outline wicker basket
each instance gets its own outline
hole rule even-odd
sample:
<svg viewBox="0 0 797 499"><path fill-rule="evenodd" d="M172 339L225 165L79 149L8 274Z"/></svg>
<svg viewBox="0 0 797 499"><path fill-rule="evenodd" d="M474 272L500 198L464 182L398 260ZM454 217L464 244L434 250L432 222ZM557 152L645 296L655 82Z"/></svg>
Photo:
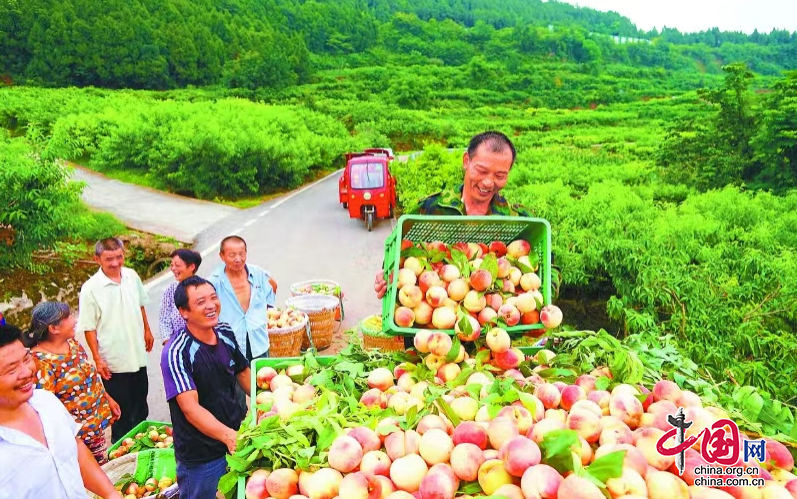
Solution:
<svg viewBox="0 0 797 499"><path fill-rule="evenodd" d="M172 469L174 463L157 463L158 460L167 459L174 461L174 457L173 452L163 452L152 450L149 450L131 454L127 454L111 461L102 466L102 469L111 482L115 484L125 475L129 474L134 476L143 474L148 475L162 473L173 479L178 478L170 471L165 473L162 468ZM159 499L165 499L179 498L179 484L176 482L169 487L151 496L144 496ZM93 499L102 499L88 491L87 492L88 496ZM159 476L153 476L157 479L162 478ZM169 464L164 467L163 464Z"/></svg>
<svg viewBox="0 0 797 499"><path fill-rule="evenodd" d="M318 351L328 348L331 344L334 333L339 329L340 325L336 328L335 311L339 305L339 299L334 296L315 294L307 294L292 297L286 300L286 306L302 311L308 316L310 324L310 335L303 336L301 350L307 350L313 347Z"/></svg>
<svg viewBox="0 0 797 499"><path fill-rule="evenodd" d="M402 336L395 336L384 334L381 330L381 325L378 327L369 327L366 322L372 318L377 317L381 319L381 316L375 315L371 315L360 322L359 327L362 336L363 348L368 349L378 349L382 351L389 352L404 351L404 340Z"/></svg>
<svg viewBox="0 0 797 499"><path fill-rule="evenodd" d="M307 314L302 312L304 316L304 320L299 324L293 327L268 329L269 339L269 357L296 357L300 356L303 339L309 334L309 323Z"/></svg>
<svg viewBox="0 0 797 499"><path fill-rule="evenodd" d="M325 296L335 296L339 302L334 315L334 319L339 321L346 316L343 311L343 299L339 284L335 281L326 279L316 279L314 280L303 281L292 284L290 288L291 292L291 296L318 295ZM301 288L308 285L326 285L335 288L338 292L332 295L317 293L308 293L300 289Z"/></svg>

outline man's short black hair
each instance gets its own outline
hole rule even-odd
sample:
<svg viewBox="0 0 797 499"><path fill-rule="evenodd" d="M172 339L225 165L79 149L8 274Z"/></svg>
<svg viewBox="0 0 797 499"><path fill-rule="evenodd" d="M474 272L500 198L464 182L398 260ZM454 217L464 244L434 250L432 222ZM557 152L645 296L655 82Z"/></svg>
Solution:
<svg viewBox="0 0 797 499"><path fill-rule="evenodd" d="M245 250L247 249L247 245L245 240L241 237L236 235L226 236L221 242L220 245L220 253L224 253L225 244L229 241L233 240L238 241L244 244Z"/></svg>
<svg viewBox="0 0 797 499"><path fill-rule="evenodd" d="M20 328L16 326L9 324L0 325L0 348L4 347L13 343L16 341L21 341L22 336L22 332Z"/></svg>
<svg viewBox="0 0 797 499"><path fill-rule="evenodd" d="M179 309L190 310L190 307L187 292L188 287L197 287L206 284L211 285L215 291L215 286L213 284L201 277L193 275L183 280L176 288L174 294L174 298L175 306Z"/></svg>
<svg viewBox="0 0 797 499"><path fill-rule="evenodd" d="M178 256L187 266L193 265L195 266L194 270L195 274L201 264L202 260L201 254L195 251L188 249L177 249L171 253L170 257Z"/></svg>
<svg viewBox="0 0 797 499"><path fill-rule="evenodd" d="M470 142L467 151L469 157L473 157L481 144L486 143L490 148L492 152L502 152L507 150L507 148L511 151L512 157L512 163L514 164L516 156L516 150L510 139L503 133L496 131L487 131L474 136Z"/></svg>

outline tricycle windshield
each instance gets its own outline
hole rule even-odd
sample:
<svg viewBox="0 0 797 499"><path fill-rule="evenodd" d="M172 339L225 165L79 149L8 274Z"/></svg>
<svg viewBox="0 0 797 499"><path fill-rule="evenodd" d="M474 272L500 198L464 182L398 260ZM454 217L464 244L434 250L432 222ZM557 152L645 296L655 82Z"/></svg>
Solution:
<svg viewBox="0 0 797 499"><path fill-rule="evenodd" d="M354 189L371 189L385 187L384 165L381 163L356 163L351 165L350 176L351 174L351 187Z"/></svg>

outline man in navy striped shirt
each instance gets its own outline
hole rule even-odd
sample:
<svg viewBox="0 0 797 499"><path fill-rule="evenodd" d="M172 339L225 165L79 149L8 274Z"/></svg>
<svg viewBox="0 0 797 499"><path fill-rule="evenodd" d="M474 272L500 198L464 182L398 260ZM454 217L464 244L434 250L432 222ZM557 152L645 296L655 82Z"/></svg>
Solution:
<svg viewBox="0 0 797 499"><path fill-rule="evenodd" d="M226 473L226 453L235 453L237 432L247 412L246 404L236 395L236 383L246 393L250 393L250 371L247 360L239 349L234 333L227 323L219 322L220 302L213 284L197 276L192 276L181 282L174 291L175 305L186 321L186 328L173 337L162 354L161 367L174 430L174 445L181 499L206 499L216 497L219 479Z"/></svg>

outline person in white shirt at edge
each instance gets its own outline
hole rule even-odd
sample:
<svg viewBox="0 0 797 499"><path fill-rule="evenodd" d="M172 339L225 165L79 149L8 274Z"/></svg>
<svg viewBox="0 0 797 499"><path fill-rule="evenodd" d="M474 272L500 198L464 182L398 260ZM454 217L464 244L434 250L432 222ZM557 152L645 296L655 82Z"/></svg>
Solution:
<svg viewBox="0 0 797 499"><path fill-rule="evenodd" d="M0 499L89 499L86 489L105 499L123 499L78 435L80 426L55 395L45 390L34 388L36 384L35 371L36 367L32 353L22 345L20 329L12 325L0 326Z"/></svg>
<svg viewBox="0 0 797 499"><path fill-rule="evenodd" d="M118 404L121 410L120 419L112 426L112 441L116 442L148 417L148 391L147 352L151 352L154 342L144 307L150 300L137 272L124 266L125 258L123 242L116 238L107 238L97 242L95 249L95 260L101 268L82 286L79 297L79 313L77 330L85 333L86 340L106 390Z"/></svg>

